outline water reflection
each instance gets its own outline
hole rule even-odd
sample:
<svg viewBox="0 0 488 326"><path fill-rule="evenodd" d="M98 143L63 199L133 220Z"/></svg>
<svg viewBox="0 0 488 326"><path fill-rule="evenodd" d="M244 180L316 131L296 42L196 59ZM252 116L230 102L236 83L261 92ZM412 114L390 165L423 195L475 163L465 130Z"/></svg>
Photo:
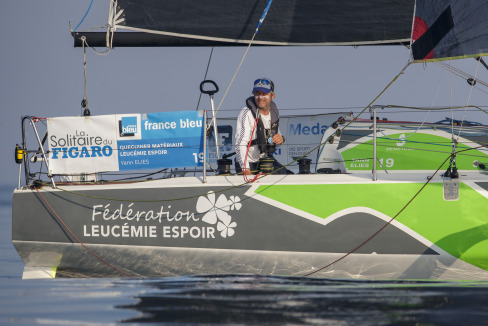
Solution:
<svg viewBox="0 0 488 326"><path fill-rule="evenodd" d="M160 280L142 281L141 286L148 290L136 296L136 303L118 306L118 308L138 311L141 315L122 322L152 323L188 323L277 324L364 325L390 325L395 324L408 325L417 323L468 324L477 324L488 316L488 283L474 283L401 281L395 282L338 280L236 275L225 276L200 276L175 278ZM476 309L478 314L467 314Z"/></svg>

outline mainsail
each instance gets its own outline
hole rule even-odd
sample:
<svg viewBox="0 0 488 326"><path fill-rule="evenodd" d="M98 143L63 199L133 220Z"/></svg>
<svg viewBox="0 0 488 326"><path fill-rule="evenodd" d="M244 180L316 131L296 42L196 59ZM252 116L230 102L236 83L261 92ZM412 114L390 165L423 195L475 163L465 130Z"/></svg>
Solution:
<svg viewBox="0 0 488 326"><path fill-rule="evenodd" d="M417 0L416 7L416 11L412 36L413 43L412 48L413 59L417 61L431 61L483 56L488 54L488 1L484 0Z"/></svg>
<svg viewBox="0 0 488 326"><path fill-rule="evenodd" d="M414 61L431 61L482 56L488 54L488 1L484 0L369 0L328 0L314 1L284 0L274 1L270 7L267 17L258 34L253 38L254 31L262 13L272 0L182 0L178 1L158 0L109 0L111 4L107 32L73 32L76 47L82 45L83 36L90 46L129 47L219 46L246 45L252 41L253 45L335 45L412 44L412 57Z"/></svg>
<svg viewBox="0 0 488 326"><path fill-rule="evenodd" d="M269 0L185 0L175 1L153 0L116 0L113 6L112 14L109 20L109 28L116 33L74 32L75 46L81 46L80 37L85 36L90 46L105 46L108 39L113 36L110 41L112 46L214 46L245 45L249 44L260 17ZM259 33L253 41L253 45L360 45L383 44L409 44L414 10L414 0L340 0L303 1L297 0L279 0L272 3L265 21Z"/></svg>

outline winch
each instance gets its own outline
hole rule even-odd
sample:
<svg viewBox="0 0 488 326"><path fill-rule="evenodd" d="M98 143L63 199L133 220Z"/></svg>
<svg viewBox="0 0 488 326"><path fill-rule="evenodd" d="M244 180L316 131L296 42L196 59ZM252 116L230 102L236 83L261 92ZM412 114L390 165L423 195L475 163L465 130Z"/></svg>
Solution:
<svg viewBox="0 0 488 326"><path fill-rule="evenodd" d="M266 153L265 157L260 158L259 163L259 170L263 173L272 173L274 170L274 161L273 154L276 148L276 144L272 142L271 137L270 137L266 145Z"/></svg>
<svg viewBox="0 0 488 326"><path fill-rule="evenodd" d="M218 169L218 173L219 175L223 175L227 174L227 175L231 173L230 168L230 167L232 164L232 160L228 158L236 154L236 152L231 152L233 153L230 153L222 155L222 158L217 160Z"/></svg>
<svg viewBox="0 0 488 326"><path fill-rule="evenodd" d="M310 165L312 160L308 158L304 157L297 161L299 166L299 174L310 174Z"/></svg>

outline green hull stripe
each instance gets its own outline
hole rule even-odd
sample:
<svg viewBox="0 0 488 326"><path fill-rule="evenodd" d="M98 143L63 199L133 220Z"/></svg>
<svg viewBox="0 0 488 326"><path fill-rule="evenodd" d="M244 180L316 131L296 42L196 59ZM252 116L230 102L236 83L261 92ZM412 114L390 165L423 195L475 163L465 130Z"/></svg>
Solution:
<svg viewBox="0 0 488 326"><path fill-rule="evenodd" d="M445 160L452 153L452 140L443 137L429 134L417 133L412 135L408 133L391 134L387 137L378 137L377 144L377 157L383 165L382 169L378 164L378 169L395 170L435 170L439 167L439 163ZM348 170L371 170L372 166L372 160L373 140L369 140L341 152L344 159ZM457 147L457 150L464 150L456 156L456 165L459 170L476 170L477 168L473 166L473 161L477 160L483 162L487 160L488 156L483 152L460 143ZM408 137L405 141L396 140ZM448 162L444 165L447 169Z"/></svg>
<svg viewBox="0 0 488 326"><path fill-rule="evenodd" d="M443 183L430 183L420 195L395 219L455 257L488 271L488 199L465 184L460 183L460 199L456 201L443 201ZM410 183L382 184L372 184L295 185L283 185L261 186L257 189L256 193L290 206L325 219L336 212L353 207L368 207L391 217L395 216L419 190L424 185L420 183Z"/></svg>

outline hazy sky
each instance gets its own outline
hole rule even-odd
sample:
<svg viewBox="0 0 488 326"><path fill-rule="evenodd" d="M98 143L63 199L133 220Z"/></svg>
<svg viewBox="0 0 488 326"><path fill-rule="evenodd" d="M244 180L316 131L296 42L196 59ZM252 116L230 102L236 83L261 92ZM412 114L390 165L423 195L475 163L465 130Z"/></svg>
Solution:
<svg viewBox="0 0 488 326"><path fill-rule="evenodd" d="M74 28L80 21L88 8L91 0L5 0L0 15L0 39L2 43L0 66L0 102L2 115L0 144L3 154L0 163L2 170L1 184L17 185L18 166L14 162L14 145L21 142L20 118L24 115L45 117L79 115L81 111L80 103L83 97L83 56L81 48L74 48L69 28L69 21ZM274 80L276 87L276 101L283 115L303 113L319 113L319 110L302 110L306 108L337 108L364 107L380 92L407 63L409 55L408 49L398 46L378 46L374 47L295 47L251 48L237 77L222 105L220 116L235 117L251 92L253 79L266 76ZM156 112L172 110L196 110L199 94L199 84L203 80L211 48L116 48L108 56L99 56L87 50L87 78L89 107L93 115L102 114ZM464 105L468 103L470 88L466 82L433 64L413 64L388 91L376 103L415 106ZM244 53L246 48L215 48L207 77L218 83L221 90L214 98L218 105ZM95 0L92 8L79 30L106 24L109 4L109 0ZM473 75L477 67L477 60L467 59L451 62L455 66ZM486 105L487 89L473 89L469 104ZM425 114L397 115L384 112L379 114L390 119L409 119L424 121ZM488 79L488 71L480 65L477 76L483 80ZM486 115L477 114L469 119L488 124ZM209 108L209 96L202 96L200 108ZM429 116L428 121L436 121L445 117Z"/></svg>

